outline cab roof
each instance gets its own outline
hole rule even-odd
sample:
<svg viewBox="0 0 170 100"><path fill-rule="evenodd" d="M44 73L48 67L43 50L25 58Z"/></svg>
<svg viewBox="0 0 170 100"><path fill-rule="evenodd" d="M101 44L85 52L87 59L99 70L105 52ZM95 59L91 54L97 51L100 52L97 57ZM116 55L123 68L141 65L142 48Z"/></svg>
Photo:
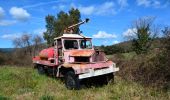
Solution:
<svg viewBox="0 0 170 100"><path fill-rule="evenodd" d="M54 38L54 40L62 38L68 38L73 39L71 38L78 39L82 39L86 38L87 39L92 39L89 37L87 37L81 34L62 34L64 35Z"/></svg>

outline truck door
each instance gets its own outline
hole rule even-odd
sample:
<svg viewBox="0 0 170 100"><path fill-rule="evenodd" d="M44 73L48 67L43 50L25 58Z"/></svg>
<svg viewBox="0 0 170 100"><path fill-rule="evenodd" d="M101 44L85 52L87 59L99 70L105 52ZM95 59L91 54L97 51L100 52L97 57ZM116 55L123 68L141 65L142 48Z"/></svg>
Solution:
<svg viewBox="0 0 170 100"><path fill-rule="evenodd" d="M57 39L56 42L56 46L55 47L56 51L55 49L56 55L56 64L58 64L62 63L62 44L61 39Z"/></svg>

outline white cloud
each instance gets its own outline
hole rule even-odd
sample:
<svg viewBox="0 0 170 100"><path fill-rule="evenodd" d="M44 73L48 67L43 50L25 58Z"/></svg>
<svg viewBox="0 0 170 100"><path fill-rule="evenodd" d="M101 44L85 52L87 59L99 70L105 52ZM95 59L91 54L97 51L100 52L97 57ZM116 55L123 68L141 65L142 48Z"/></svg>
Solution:
<svg viewBox="0 0 170 100"><path fill-rule="evenodd" d="M56 10L63 10L67 8L66 5L62 4L57 5L51 7L53 8L51 9Z"/></svg>
<svg viewBox="0 0 170 100"><path fill-rule="evenodd" d="M124 33L123 31L123 36L127 38L131 38L135 36L137 34L134 34L138 31L134 28L132 29L127 29Z"/></svg>
<svg viewBox="0 0 170 100"><path fill-rule="evenodd" d="M42 2L38 3L37 3L30 5L23 6L23 8L33 8L45 5L57 3L62 1L60 0L57 1Z"/></svg>
<svg viewBox="0 0 170 100"><path fill-rule="evenodd" d="M0 26L9 26L14 24L18 21L12 20L0 20Z"/></svg>
<svg viewBox="0 0 170 100"><path fill-rule="evenodd" d="M24 21L28 19L30 16L30 15L25 9L17 7L12 7L9 12L10 12L10 13L13 17L14 18L20 21Z"/></svg>
<svg viewBox="0 0 170 100"><path fill-rule="evenodd" d="M5 11L4 10L1 6L0 8L0 19L5 15Z"/></svg>
<svg viewBox="0 0 170 100"><path fill-rule="evenodd" d="M139 6L152 7L157 8L161 8L161 5L163 7L160 2L161 1L155 0L137 0L137 5Z"/></svg>
<svg viewBox="0 0 170 100"><path fill-rule="evenodd" d="M154 2L153 0L153 5L155 8L159 8L161 5L159 1L155 0Z"/></svg>
<svg viewBox="0 0 170 100"><path fill-rule="evenodd" d="M5 34L0 37L3 39L5 39L12 40L21 36L18 34Z"/></svg>
<svg viewBox="0 0 170 100"><path fill-rule="evenodd" d="M104 31L99 31L98 33L93 35L93 38L115 38L118 37L114 34L111 34L107 33Z"/></svg>
<svg viewBox="0 0 170 100"><path fill-rule="evenodd" d="M0 38L4 39L13 40L13 39L21 37L21 35L24 33L22 32L17 32L19 33L9 34L4 34L0 36ZM33 35L38 35L42 37L43 37L43 32L47 31L45 30L47 29L40 28L38 29L36 29L29 32L29 33L33 33Z"/></svg>
<svg viewBox="0 0 170 100"><path fill-rule="evenodd" d="M127 0L118 0L118 4L122 7L121 8L127 7L125 6L128 6Z"/></svg>
<svg viewBox="0 0 170 100"><path fill-rule="evenodd" d="M94 13L95 9L95 7L94 6L90 6L86 7L80 6L79 9L82 14L89 15L93 13Z"/></svg>
<svg viewBox="0 0 170 100"><path fill-rule="evenodd" d="M101 15L106 14L115 14L116 12L114 8L114 3L112 2L105 2L105 3L98 7L96 7L96 11L97 9L96 13Z"/></svg>
<svg viewBox="0 0 170 100"><path fill-rule="evenodd" d="M169 7L170 3L170 1L168 0L167 0L163 6L161 7L164 8Z"/></svg>
<svg viewBox="0 0 170 100"><path fill-rule="evenodd" d="M110 14L111 15L116 14L116 12L114 6L114 2L106 2L100 5L95 5L85 6L81 6L77 7L79 8L81 13L85 15L89 15L93 14L100 15L105 15ZM75 6L74 4L73 6Z"/></svg>
<svg viewBox="0 0 170 100"><path fill-rule="evenodd" d="M66 8L66 6L62 4L61 4L57 7L62 10Z"/></svg>
<svg viewBox="0 0 170 100"><path fill-rule="evenodd" d="M146 7L150 6L151 2L150 0L137 0L137 4L140 6L142 6L142 5Z"/></svg>

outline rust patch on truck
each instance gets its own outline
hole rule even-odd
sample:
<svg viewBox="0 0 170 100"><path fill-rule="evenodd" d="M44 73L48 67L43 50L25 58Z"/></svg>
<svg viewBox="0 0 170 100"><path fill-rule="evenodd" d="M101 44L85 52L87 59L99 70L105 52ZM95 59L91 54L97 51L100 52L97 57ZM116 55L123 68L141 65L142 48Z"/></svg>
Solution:
<svg viewBox="0 0 170 100"><path fill-rule="evenodd" d="M73 50L70 52L70 56L73 57L82 57L80 56L85 57L89 57L95 53L94 50Z"/></svg>
<svg viewBox="0 0 170 100"><path fill-rule="evenodd" d="M63 66L67 68L73 68L76 72L76 74L84 73L86 69L99 69L107 67L114 65L112 61L105 61L107 62L103 62L91 63L64 63Z"/></svg>

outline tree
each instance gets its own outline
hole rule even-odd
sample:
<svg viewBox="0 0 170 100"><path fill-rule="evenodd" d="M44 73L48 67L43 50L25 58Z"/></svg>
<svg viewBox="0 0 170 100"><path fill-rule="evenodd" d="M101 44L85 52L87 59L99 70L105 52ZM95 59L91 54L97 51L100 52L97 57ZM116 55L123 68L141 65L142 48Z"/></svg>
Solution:
<svg viewBox="0 0 170 100"><path fill-rule="evenodd" d="M33 47L34 51L33 49L34 53L34 56L38 53L41 47L40 47L43 40L41 36L37 35L35 35L32 40L33 41L33 45L34 49Z"/></svg>
<svg viewBox="0 0 170 100"><path fill-rule="evenodd" d="M135 35L133 38L133 39L132 45L134 50L137 54L146 53L147 53L151 46L153 40L156 36L157 32L158 32L156 28L153 28L153 24L154 18L152 17L143 17L145 18L141 18L135 21L134 25L133 25L136 30Z"/></svg>
<svg viewBox="0 0 170 100"><path fill-rule="evenodd" d="M22 42L25 48L25 55L28 51L30 55L32 54L31 43L31 39L32 35L30 34L24 33L21 37Z"/></svg>
<svg viewBox="0 0 170 100"><path fill-rule="evenodd" d="M21 38L16 38L12 41L15 48L23 48L24 47L22 42Z"/></svg>
<svg viewBox="0 0 170 100"><path fill-rule="evenodd" d="M54 28L55 32L53 35L52 39L61 35L64 33L64 29L70 25L69 22L69 15L63 11L59 12L57 15L57 19L55 23L54 22L54 26L55 30Z"/></svg>
<svg viewBox="0 0 170 100"><path fill-rule="evenodd" d="M23 49L21 50L24 51L24 55L26 55L28 52L31 56L32 55L32 51L31 42L32 35L30 34L24 33L23 35L19 37L14 39L13 42L13 44L15 47L16 48L19 50L19 49Z"/></svg>
<svg viewBox="0 0 170 100"><path fill-rule="evenodd" d="M69 20L71 21L70 25L73 24L80 22L81 21L80 17L81 19L80 11L77 9L72 8L69 12L70 18ZM77 26L76 28L75 26L74 33L77 33L77 35L80 31L79 26Z"/></svg>
<svg viewBox="0 0 170 100"><path fill-rule="evenodd" d="M44 31L44 40L46 40L48 45L50 46L52 45L54 41L53 40L54 38L59 36L63 34L64 33L64 29L73 24L75 24L79 22L80 21L81 21L80 11L77 9L72 8L68 13L64 12L65 11L60 11L57 15L56 17L52 15L50 15L46 16L46 29L47 29L45 33ZM75 27L73 31L75 32L73 33L77 33L76 34L80 32L80 30L78 26L76 27Z"/></svg>
<svg viewBox="0 0 170 100"><path fill-rule="evenodd" d="M45 31L43 36L46 41L47 39L47 44L49 44L53 43L53 39L54 29L55 17L50 15L48 15L48 17L47 15L45 19L46 21L46 33Z"/></svg>

